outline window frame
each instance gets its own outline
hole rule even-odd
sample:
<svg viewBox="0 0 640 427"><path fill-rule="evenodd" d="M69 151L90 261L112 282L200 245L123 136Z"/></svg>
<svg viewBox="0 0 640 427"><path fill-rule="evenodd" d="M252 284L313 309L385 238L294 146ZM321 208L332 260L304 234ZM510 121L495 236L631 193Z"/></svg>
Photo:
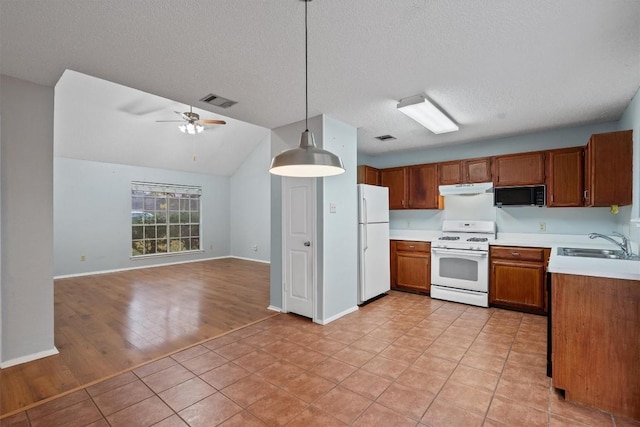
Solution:
<svg viewBox="0 0 640 427"><path fill-rule="evenodd" d="M202 241L202 187L190 185L164 184L148 182L132 181L130 194L131 212L129 253L130 259L143 259L153 257L176 256L204 252Z"/></svg>

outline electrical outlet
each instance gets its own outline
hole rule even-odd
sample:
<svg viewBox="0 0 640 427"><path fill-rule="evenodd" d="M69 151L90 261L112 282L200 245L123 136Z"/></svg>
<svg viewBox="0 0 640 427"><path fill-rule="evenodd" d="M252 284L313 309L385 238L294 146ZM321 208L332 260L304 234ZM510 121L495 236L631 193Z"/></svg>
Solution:
<svg viewBox="0 0 640 427"><path fill-rule="evenodd" d="M546 223L544 222L540 222L539 225L539 231L546 231Z"/></svg>
<svg viewBox="0 0 640 427"><path fill-rule="evenodd" d="M82 262L84 262L86 260L86 256L85 255L81 255L80 260Z"/></svg>
<svg viewBox="0 0 640 427"><path fill-rule="evenodd" d="M251 248L253 251L257 251L258 249L257 245L252 245Z"/></svg>
<svg viewBox="0 0 640 427"><path fill-rule="evenodd" d="M331 202L329 205L330 213L336 213L336 209L337 209L336 203Z"/></svg>

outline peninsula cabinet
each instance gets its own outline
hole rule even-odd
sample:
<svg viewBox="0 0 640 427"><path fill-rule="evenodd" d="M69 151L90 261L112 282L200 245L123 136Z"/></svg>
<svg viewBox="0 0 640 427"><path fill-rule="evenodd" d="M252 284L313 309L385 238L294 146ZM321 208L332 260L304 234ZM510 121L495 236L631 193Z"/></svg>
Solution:
<svg viewBox="0 0 640 427"><path fill-rule="evenodd" d="M532 248L492 246L490 250L491 267L489 293L489 304L493 306L540 314L547 313L546 276L546 266L550 250L543 248Z"/></svg>
<svg viewBox="0 0 640 427"><path fill-rule="evenodd" d="M485 158L469 159L446 162L439 163L439 185L448 185L464 183L490 182L492 179L491 162L491 158Z"/></svg>
<svg viewBox="0 0 640 427"><path fill-rule="evenodd" d="M408 193L408 172L406 167L398 167L394 168L381 169L380 173L380 180L381 186L388 187L389 189L389 209L404 209L407 205L409 196Z"/></svg>
<svg viewBox="0 0 640 427"><path fill-rule="evenodd" d="M408 209L434 209L438 208L438 187L437 183L438 171L437 164L426 164L408 167L408 180L409 186Z"/></svg>
<svg viewBox="0 0 640 427"><path fill-rule="evenodd" d="M553 273L551 285L552 301L551 315L552 361L552 383L554 387L565 391L565 399L640 421L640 340L637 335L640 322L640 281Z"/></svg>
<svg viewBox="0 0 640 427"><path fill-rule="evenodd" d="M357 184L380 185L380 171L377 169L370 166L364 165L359 165L357 168Z"/></svg>
<svg viewBox="0 0 640 427"><path fill-rule="evenodd" d="M628 205L632 203L632 130L592 135L585 150L585 181L584 202L585 206L595 206Z"/></svg>
<svg viewBox="0 0 640 427"><path fill-rule="evenodd" d="M583 177L584 151L582 147L573 147L573 148L550 150L546 152L546 162L547 180L546 185L547 197L546 204L550 207L578 207L583 206Z"/></svg>
<svg viewBox="0 0 640 427"><path fill-rule="evenodd" d="M536 185L545 183L545 171L544 152L541 151L537 152L532 152L499 156L493 158L493 182L496 187L527 185Z"/></svg>
<svg viewBox="0 0 640 427"><path fill-rule="evenodd" d="M431 281L430 256L430 242L401 241L392 241L391 245L391 275L392 279L391 288L393 289L417 292L429 294Z"/></svg>

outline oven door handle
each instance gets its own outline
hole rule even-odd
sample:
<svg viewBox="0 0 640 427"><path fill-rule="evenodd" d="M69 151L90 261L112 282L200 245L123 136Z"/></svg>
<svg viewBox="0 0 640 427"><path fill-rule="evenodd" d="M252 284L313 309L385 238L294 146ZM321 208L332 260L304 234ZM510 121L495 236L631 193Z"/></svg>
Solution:
<svg viewBox="0 0 640 427"><path fill-rule="evenodd" d="M488 255L488 252L480 251L471 251L457 250L443 249L431 248L432 253L441 254L445 254L456 255L476 257L480 258Z"/></svg>

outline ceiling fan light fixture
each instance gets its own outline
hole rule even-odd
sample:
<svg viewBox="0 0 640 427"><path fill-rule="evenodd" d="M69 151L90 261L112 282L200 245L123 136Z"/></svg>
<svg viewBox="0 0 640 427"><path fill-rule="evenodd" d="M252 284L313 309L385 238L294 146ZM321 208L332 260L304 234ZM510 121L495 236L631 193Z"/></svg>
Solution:
<svg viewBox="0 0 640 427"><path fill-rule="evenodd" d="M344 166L340 157L326 150L317 147L313 135L308 129L308 42L307 19L307 3L312 0L301 0L305 2L305 129L301 135L299 147L284 151L273 158L270 166L269 173L276 175L294 177L324 177L338 175L345 172Z"/></svg>
<svg viewBox="0 0 640 427"><path fill-rule="evenodd" d="M203 126L197 123L191 122L187 122L189 123L179 125L178 127L180 131L187 134L194 135L200 133L204 130Z"/></svg>
<svg viewBox="0 0 640 427"><path fill-rule="evenodd" d="M440 110L423 95L417 95L401 99L397 106L398 110L405 114L425 127L435 134L439 134L451 132L460 130L458 125L451 120L444 112Z"/></svg>

